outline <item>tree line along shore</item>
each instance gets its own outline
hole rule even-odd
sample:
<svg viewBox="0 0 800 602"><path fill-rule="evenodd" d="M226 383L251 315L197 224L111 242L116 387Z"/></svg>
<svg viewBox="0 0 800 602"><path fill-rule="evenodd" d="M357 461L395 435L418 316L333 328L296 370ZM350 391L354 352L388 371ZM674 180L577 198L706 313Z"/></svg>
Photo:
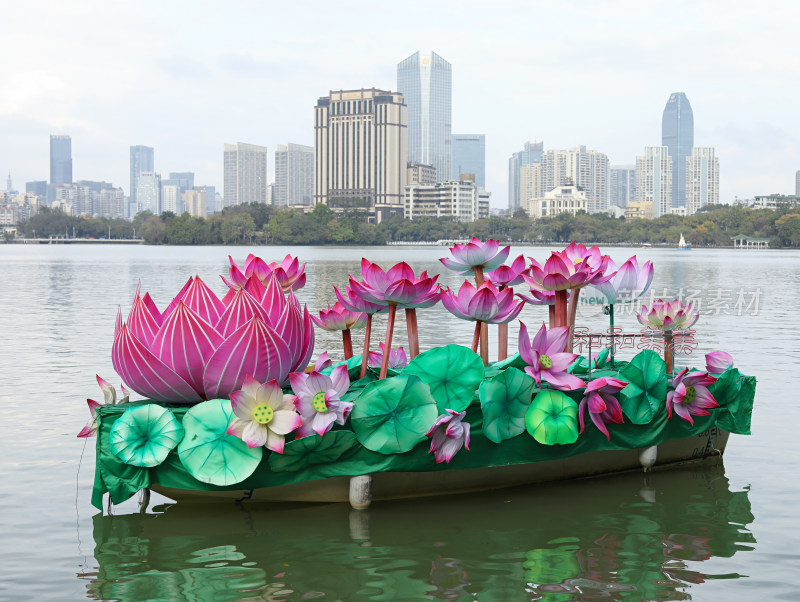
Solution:
<svg viewBox="0 0 800 602"><path fill-rule="evenodd" d="M382 245L396 241L417 242L464 239L474 237L533 244L573 240L615 245L676 244L682 234L695 247L732 247L731 237L739 235L770 239L770 247L800 247L800 210L752 209L740 206L712 205L691 216L667 215L652 220L615 218L605 214L562 214L533 220L520 210L510 217L492 217L468 223L454 221L450 218L422 218L411 221L397 217L388 219L379 224L368 223L365 209L355 208L338 214L323 204L308 213L295 209L279 209L269 205L253 203L224 208L223 212L204 218L166 212L159 216L146 212L140 213L133 221L85 216L73 216L45 207L29 220L17 224L20 236L41 238L62 237L128 239L138 238L148 245Z"/></svg>

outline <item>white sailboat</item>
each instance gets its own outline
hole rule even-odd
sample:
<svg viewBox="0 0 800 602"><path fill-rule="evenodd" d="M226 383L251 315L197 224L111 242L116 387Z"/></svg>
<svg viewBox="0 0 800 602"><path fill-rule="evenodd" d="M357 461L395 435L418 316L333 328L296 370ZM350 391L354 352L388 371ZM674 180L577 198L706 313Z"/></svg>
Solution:
<svg viewBox="0 0 800 602"><path fill-rule="evenodd" d="M691 244L687 243L682 233L681 232L678 248L682 250L691 250Z"/></svg>

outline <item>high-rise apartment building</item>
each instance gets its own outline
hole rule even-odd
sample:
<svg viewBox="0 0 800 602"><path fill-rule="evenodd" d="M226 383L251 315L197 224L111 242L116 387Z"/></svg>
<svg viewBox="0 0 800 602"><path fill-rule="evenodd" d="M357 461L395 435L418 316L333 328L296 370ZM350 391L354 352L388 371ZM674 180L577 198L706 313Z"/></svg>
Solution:
<svg viewBox="0 0 800 602"><path fill-rule="evenodd" d="M162 213L160 199L161 188L160 181L160 175L153 172L143 172L138 175L136 196L138 205L135 213L139 213L145 211L149 211L156 216Z"/></svg>
<svg viewBox="0 0 800 602"><path fill-rule="evenodd" d="M700 208L710 204L719 204L719 158L715 156L715 149L711 147L693 147L691 156L686 158L686 214L691 215L697 212Z"/></svg>
<svg viewBox="0 0 800 602"><path fill-rule="evenodd" d="M673 160L669 153L668 146L649 146L644 148L644 155L636 158L636 169L637 201L641 203L652 203L652 215L656 218L670 213L672 206Z"/></svg>
<svg viewBox="0 0 800 602"><path fill-rule="evenodd" d="M224 144L224 202L225 206L254 203L261 203L265 204L268 202L267 159L268 147L238 142L234 144Z"/></svg>
<svg viewBox="0 0 800 602"><path fill-rule="evenodd" d="M602 152L591 150L587 151L584 145L567 150L549 150L542 155L541 190L548 192L565 183L569 177L574 185L580 187L586 194L586 206L589 213L603 212L608 210L607 186L608 180L608 157Z"/></svg>
<svg viewBox="0 0 800 602"><path fill-rule="evenodd" d="M485 135L471 134L473 135L456 134L452 135L452 179L457 181L461 180L461 174L472 174L475 182L479 188L485 188Z"/></svg>
<svg viewBox="0 0 800 602"><path fill-rule="evenodd" d="M160 202L161 212L171 212L176 215L181 215L183 212L183 208L182 193L178 184L165 184L166 179L161 181Z"/></svg>
<svg viewBox="0 0 800 602"><path fill-rule="evenodd" d="M314 147L298 144L290 143L286 145L277 145L275 155L275 179L272 197L272 204L281 207L300 205L314 205Z"/></svg>
<svg viewBox="0 0 800 602"><path fill-rule="evenodd" d="M101 190L99 194L99 199L96 205L96 213L101 217L106 217L114 219L125 217L125 201L124 190L121 188L108 187Z"/></svg>
<svg viewBox="0 0 800 602"><path fill-rule="evenodd" d="M129 202L131 207L128 217L133 218L139 210L139 205L137 199L138 180L140 175L145 172L151 173L154 172L154 148L140 145L130 146L130 193Z"/></svg>
<svg viewBox="0 0 800 602"><path fill-rule="evenodd" d="M451 144L452 127L451 123L452 101L452 69L451 64L434 52L423 53L418 51L399 63L397 69L397 87L408 109L408 161L435 166L438 181L448 180L451 176L452 149Z"/></svg>
<svg viewBox="0 0 800 602"><path fill-rule="evenodd" d="M50 184L54 186L73 183L72 176L71 136L66 135L50 135Z"/></svg>
<svg viewBox="0 0 800 602"><path fill-rule="evenodd" d="M534 200L544 196L542 189L542 178L541 173L542 167L541 163L530 163L521 166L519 180L519 187L520 203L519 208L523 209L529 216L533 216L533 208L530 203Z"/></svg>
<svg viewBox="0 0 800 602"><path fill-rule="evenodd" d="M436 175L436 171L433 166L412 162L407 163L407 185L417 184L430 185L435 184L437 180Z"/></svg>
<svg viewBox="0 0 800 602"><path fill-rule="evenodd" d="M609 204L616 207L625 208L630 201L636 200L636 165L617 165L609 167L609 180L608 184Z"/></svg>
<svg viewBox="0 0 800 602"><path fill-rule="evenodd" d="M693 145L693 112L687 97L682 91L671 94L663 112L662 121L662 145L668 148L669 155L672 159L672 190L673 194L672 207L684 207L686 201L685 197L686 183L686 158L691 156Z"/></svg>
<svg viewBox="0 0 800 602"><path fill-rule="evenodd" d="M509 161L509 180L508 205L509 211L513 212L520 208L521 204L520 183L521 169L524 165L535 164L541 164L543 152L543 142L535 142L537 143L526 142L522 151L513 153Z"/></svg>
<svg viewBox="0 0 800 602"><path fill-rule="evenodd" d="M402 215L407 174L407 108L400 93L373 89L331 92L329 96L320 98L315 108L315 130L314 195L315 203L324 203L334 207L363 205L370 208L377 223L391 215Z"/></svg>
<svg viewBox="0 0 800 602"><path fill-rule="evenodd" d="M210 192L206 186L201 186L188 190L183 193L183 200L184 210L189 213L192 217L200 217L205 218L208 214L207 207L208 193Z"/></svg>
<svg viewBox="0 0 800 602"><path fill-rule="evenodd" d="M405 190L405 217L410 220L426 217L451 217L458 221L467 222L488 218L489 214L490 194L478 186L472 181L447 181L428 185L415 184L407 186Z"/></svg>

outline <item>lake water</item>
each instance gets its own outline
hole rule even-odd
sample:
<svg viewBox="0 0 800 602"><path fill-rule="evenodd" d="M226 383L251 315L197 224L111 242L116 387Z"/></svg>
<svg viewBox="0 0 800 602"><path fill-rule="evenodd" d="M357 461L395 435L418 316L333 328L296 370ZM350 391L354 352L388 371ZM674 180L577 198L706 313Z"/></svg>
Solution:
<svg viewBox="0 0 800 602"><path fill-rule="evenodd" d="M155 495L147 514L139 514L136 499L115 507L108 517L89 505L94 465L94 438L86 445L74 436L89 419L85 398L102 398L94 378L95 372L118 386L109 355L118 304L126 315L138 281L162 309L192 273L222 293L229 253L241 263L249 251L274 261L291 252L307 262L308 283L298 297L316 311L335 301L331 285L345 286L348 273L357 274L362 254L386 267L400 260L441 275L441 282L456 288L462 280L437 262L448 250L434 247L318 248L67 246L0 245L0 417L3 427L0 466L0 598L47 600L111 599L126 600L573 600L577 599L752 600L798 599L800 566L798 453L800 329L800 252L605 248L619 263L632 254L655 261L654 294L686 294L703 303L696 350L676 363L703 366L703 354L716 348L730 351L742 371L759 379L750 437L732 435L723 462L709 461L692 467L498 491L485 494L375 504L360 514L341 504L264 507L174 505ZM469 345L473 328L437 307L418 312L421 350L450 341ZM590 307L580 311L579 324L601 333L607 320ZM316 351L340 355L340 339L319 333ZM520 318L531 328L546 318L546 309L527 306ZM630 332L640 331L632 312L618 312L617 325ZM543 261L547 248L512 248ZM516 348L517 327L511 327L510 344ZM402 321L394 340L402 339Z"/></svg>

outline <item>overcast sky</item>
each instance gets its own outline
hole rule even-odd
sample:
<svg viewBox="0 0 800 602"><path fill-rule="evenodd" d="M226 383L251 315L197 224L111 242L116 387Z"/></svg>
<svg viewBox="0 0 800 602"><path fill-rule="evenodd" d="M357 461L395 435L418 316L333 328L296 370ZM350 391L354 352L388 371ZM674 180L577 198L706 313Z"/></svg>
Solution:
<svg viewBox="0 0 800 602"><path fill-rule="evenodd" d="M794 194L794 174L800 167L800 2L546 2L518 0L282 2L244 1L23 1L0 0L0 190L10 169L15 188L23 190L25 181L49 179L49 134L71 134L74 179L107 180L129 192L129 146L139 144L155 147L156 171L195 171L197 184L222 185L222 144L239 141L265 145L270 149L269 171L273 173L275 144L291 142L313 145L313 105L332 89L375 87L396 90L396 64L417 50L434 50L453 65L453 133L485 133L487 181L493 206L506 207L508 158L528 140L543 140L547 150L583 145L607 153L612 164L632 164L645 146L661 144L661 113L671 92L685 91L694 111L695 145L716 147L721 167L721 201L767 193Z"/></svg>

